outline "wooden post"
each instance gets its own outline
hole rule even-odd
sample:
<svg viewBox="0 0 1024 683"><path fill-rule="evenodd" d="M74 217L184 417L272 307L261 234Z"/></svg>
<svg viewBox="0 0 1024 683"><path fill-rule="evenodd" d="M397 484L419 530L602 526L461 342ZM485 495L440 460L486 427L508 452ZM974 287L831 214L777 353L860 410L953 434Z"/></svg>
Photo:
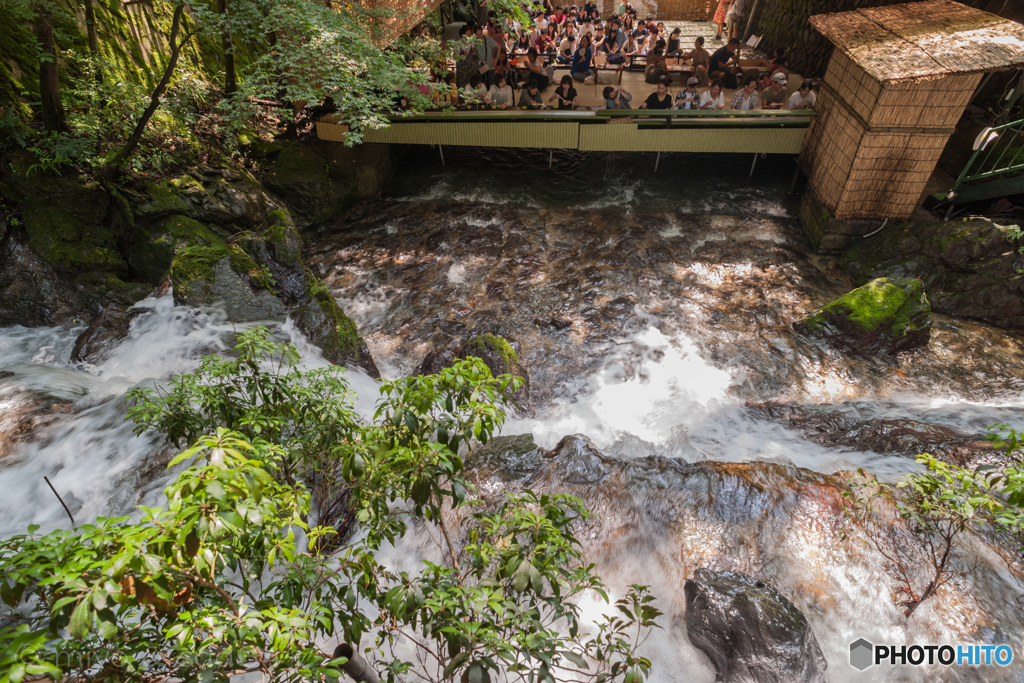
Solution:
<svg viewBox="0 0 1024 683"><path fill-rule="evenodd" d="M754 24L757 11L759 8L760 0L754 0L748 20L744 35L742 39L744 43L748 40L753 33Z"/></svg>

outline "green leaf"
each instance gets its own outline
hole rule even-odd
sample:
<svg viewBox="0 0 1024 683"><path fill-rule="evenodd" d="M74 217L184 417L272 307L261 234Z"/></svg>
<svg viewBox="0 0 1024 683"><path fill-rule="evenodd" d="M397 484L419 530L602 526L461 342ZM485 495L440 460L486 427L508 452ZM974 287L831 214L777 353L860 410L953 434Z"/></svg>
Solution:
<svg viewBox="0 0 1024 683"><path fill-rule="evenodd" d="M81 600L73 612L69 623L68 630L71 636L78 639L83 639L89 632L92 626L93 616L91 605L88 600Z"/></svg>
<svg viewBox="0 0 1024 683"><path fill-rule="evenodd" d="M571 651L562 651L561 654L572 662L578 667L582 669L589 669L589 665L583 657L576 653Z"/></svg>

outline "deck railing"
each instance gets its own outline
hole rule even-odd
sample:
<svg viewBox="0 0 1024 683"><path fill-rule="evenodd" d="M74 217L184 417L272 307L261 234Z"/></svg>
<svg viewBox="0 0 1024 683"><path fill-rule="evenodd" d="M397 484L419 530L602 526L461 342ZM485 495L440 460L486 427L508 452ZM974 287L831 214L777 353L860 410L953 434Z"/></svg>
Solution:
<svg viewBox="0 0 1024 683"><path fill-rule="evenodd" d="M515 148L574 149L589 151L713 152L794 154L799 153L815 111L792 111L574 110L510 110L497 110L434 112L393 118L388 127L363 131L363 142L390 144L419 144ZM322 119L316 126L319 138L344 142L346 127Z"/></svg>
<svg viewBox="0 0 1024 683"><path fill-rule="evenodd" d="M1024 119L984 129L975 140L974 153L949 192L942 197L943 201L955 204L994 198L1024 191Z"/></svg>

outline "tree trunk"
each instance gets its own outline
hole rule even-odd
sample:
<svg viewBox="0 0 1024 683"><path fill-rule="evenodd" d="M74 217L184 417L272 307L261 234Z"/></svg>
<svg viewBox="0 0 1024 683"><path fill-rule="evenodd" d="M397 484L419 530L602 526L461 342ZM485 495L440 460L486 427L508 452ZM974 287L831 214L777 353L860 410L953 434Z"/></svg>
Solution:
<svg viewBox="0 0 1024 683"><path fill-rule="evenodd" d="M113 159L106 165L106 170L110 171L120 166L121 162L131 154L138 145L148 123L160 105L160 99L166 88L174 72L183 45L192 37L190 33L179 43L177 39L180 29L184 5L179 4L175 8L173 16L169 42L171 51L170 58L161 79L151 95L151 100L126 143Z"/></svg>
<svg viewBox="0 0 1024 683"><path fill-rule="evenodd" d="M229 29L225 26L222 30L222 47L224 54L224 65L225 75L224 92L226 96L230 96L237 92L238 87L232 41ZM227 21L228 9L228 0L218 0L218 11L221 16L222 21Z"/></svg>
<svg viewBox="0 0 1024 683"><path fill-rule="evenodd" d="M356 652L352 646L346 643L341 643L335 650L333 654L335 658L344 657L349 661L340 667L351 679L357 683L379 683L379 678L376 673L369 665L360 653Z"/></svg>
<svg viewBox="0 0 1024 683"><path fill-rule="evenodd" d="M85 16L87 31L89 51L93 57L98 56L98 39L95 18L93 0L85 0Z"/></svg>
<svg viewBox="0 0 1024 683"><path fill-rule="evenodd" d="M36 35L41 51L39 69L41 109L44 129L48 131L65 132L69 130L66 121L66 117L60 93L58 65L49 4L45 1L32 3L36 15L34 26Z"/></svg>

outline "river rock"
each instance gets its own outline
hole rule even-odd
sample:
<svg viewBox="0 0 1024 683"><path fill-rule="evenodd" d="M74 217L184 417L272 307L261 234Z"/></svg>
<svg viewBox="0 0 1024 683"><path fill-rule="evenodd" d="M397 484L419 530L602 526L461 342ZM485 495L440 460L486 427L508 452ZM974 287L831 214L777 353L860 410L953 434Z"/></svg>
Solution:
<svg viewBox="0 0 1024 683"><path fill-rule="evenodd" d="M856 404L809 406L780 402L747 403L750 409L762 416L799 430L813 441L825 446L903 455L911 458L923 452L964 467L993 454L993 446L980 435L965 434L949 427L906 418L891 418L879 419L873 416L860 416Z"/></svg>
<svg viewBox="0 0 1024 683"><path fill-rule="evenodd" d="M728 571L716 572L700 567L685 584L687 633L691 642L711 659L718 672L717 680L727 683L825 683L824 673L827 663L803 613L773 586L743 573Z"/></svg>
<svg viewBox="0 0 1024 683"><path fill-rule="evenodd" d="M504 374L510 374L523 378L523 387L512 396L524 409L529 401L529 375L526 369L519 361L519 357L512 343L503 337L493 334L482 334L474 336L467 340L454 346L448 346L436 349L427 355L417 370L416 374L435 374L453 365L456 360L471 357L481 358L495 377Z"/></svg>
<svg viewBox="0 0 1024 683"><path fill-rule="evenodd" d="M876 236L860 242L842 253L838 264L860 285L880 276L894 278L921 278L934 312L979 320L1003 327L1024 328L1024 260L1010 234L1010 229L982 217L938 222L920 222L889 226Z"/></svg>
<svg viewBox="0 0 1024 683"><path fill-rule="evenodd" d="M242 250L233 244L232 247L192 247L176 256L171 269L171 277L175 305L202 306L218 305L226 311L228 319L233 322L245 322L261 320L279 320L284 318L287 312L283 304L273 293L268 279L250 259L236 253Z"/></svg>
<svg viewBox="0 0 1024 683"><path fill-rule="evenodd" d="M305 303L292 310L291 317L298 329L320 348L325 359L337 365L352 366L363 368L371 377L379 378L380 374L366 344L360 336L354 322L342 310L335 299L320 281L316 280Z"/></svg>
<svg viewBox="0 0 1024 683"><path fill-rule="evenodd" d="M75 401L81 398L102 381L83 372L34 364L19 364L0 369L0 464L23 444L43 438L47 427L55 423L63 416L72 412Z"/></svg>
<svg viewBox="0 0 1024 683"><path fill-rule="evenodd" d="M107 358L112 350L117 347L128 334L131 321L143 311L116 305L112 305L103 310L76 339L71 356L71 362L80 363L98 364Z"/></svg>
<svg viewBox="0 0 1024 683"><path fill-rule="evenodd" d="M797 330L808 334L825 337L849 351L867 355L890 354L927 344L930 337L931 319L929 304L922 281L910 278L877 278L822 307L798 323Z"/></svg>
<svg viewBox="0 0 1024 683"><path fill-rule="evenodd" d="M205 223L215 223L225 227L232 233L257 227L265 220L268 212L268 202L264 190L253 176L241 168L215 168L211 169L194 169L190 173L170 182L170 189L189 206L189 215ZM153 207L139 207L145 211L152 211Z"/></svg>
<svg viewBox="0 0 1024 683"><path fill-rule="evenodd" d="M48 326L68 322L83 322L99 310L97 303L81 292L56 272L52 265L40 256L31 246L22 226L8 226L6 221L0 221L0 325Z"/></svg>
<svg viewBox="0 0 1024 683"><path fill-rule="evenodd" d="M318 224L338 214L355 196L355 189L333 179L327 161L318 149L306 145L290 144L284 146L273 161L265 170L262 178L263 184L285 202L303 226Z"/></svg>

